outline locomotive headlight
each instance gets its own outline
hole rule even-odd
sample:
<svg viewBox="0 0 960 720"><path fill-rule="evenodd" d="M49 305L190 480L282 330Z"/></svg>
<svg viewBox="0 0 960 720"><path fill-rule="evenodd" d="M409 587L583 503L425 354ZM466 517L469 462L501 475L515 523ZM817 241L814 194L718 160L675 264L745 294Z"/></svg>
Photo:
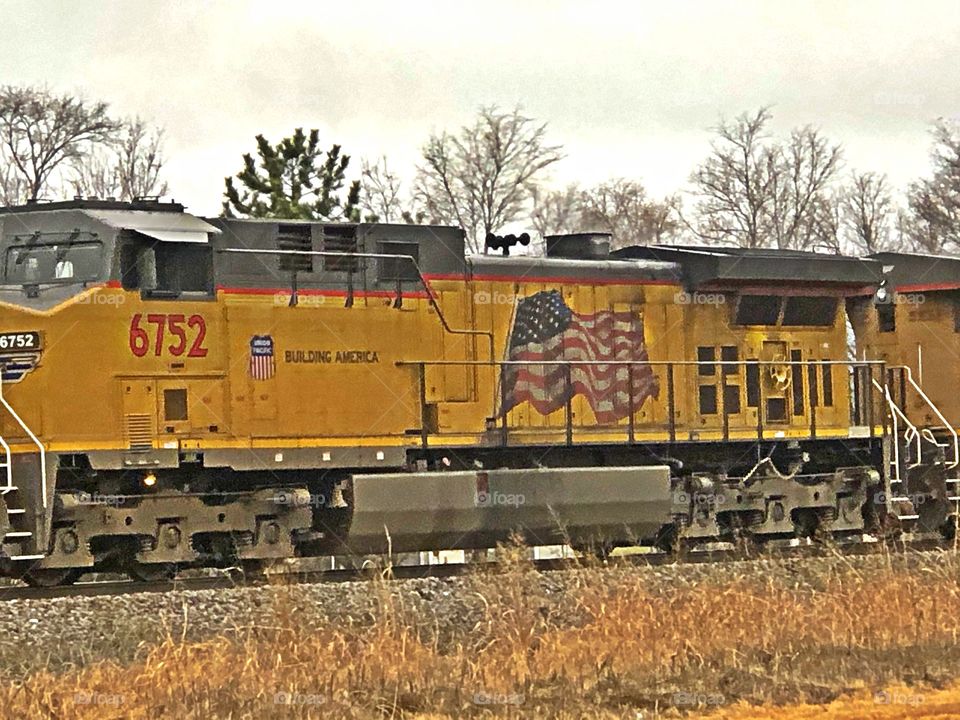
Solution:
<svg viewBox="0 0 960 720"><path fill-rule="evenodd" d="M152 487L156 484L157 480L156 475L152 472L145 475L143 479L143 484L147 487Z"/></svg>

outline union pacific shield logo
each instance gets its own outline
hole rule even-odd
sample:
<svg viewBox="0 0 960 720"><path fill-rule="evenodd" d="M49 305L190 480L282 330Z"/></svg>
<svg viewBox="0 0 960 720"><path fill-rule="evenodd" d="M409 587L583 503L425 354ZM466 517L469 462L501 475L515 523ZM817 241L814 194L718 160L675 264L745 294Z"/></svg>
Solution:
<svg viewBox="0 0 960 720"><path fill-rule="evenodd" d="M276 369L274 347L274 342L272 336L252 336L250 343L250 362L249 369L251 377L256 380L265 380L273 377Z"/></svg>

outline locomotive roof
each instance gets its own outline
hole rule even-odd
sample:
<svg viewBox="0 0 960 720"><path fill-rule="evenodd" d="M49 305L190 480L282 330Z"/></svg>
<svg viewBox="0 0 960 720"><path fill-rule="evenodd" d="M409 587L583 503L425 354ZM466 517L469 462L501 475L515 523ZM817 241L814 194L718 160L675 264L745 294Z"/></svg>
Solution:
<svg viewBox="0 0 960 720"><path fill-rule="evenodd" d="M162 201L156 198L141 198L131 201L120 201L113 199L85 198L73 198L75 199L54 202L34 201L18 206L0 207L0 214L7 213L40 212L62 210L93 210L144 211L178 213L184 213L185 206L174 201Z"/></svg>
<svg viewBox="0 0 960 720"><path fill-rule="evenodd" d="M24 221L21 226L10 225L14 230L13 235L29 235L35 232L54 232L89 226L91 219L98 228L106 227L115 231L132 231L163 241L198 243L208 243L210 234L220 234L219 229L191 214L184 212L182 206L171 203L143 202L131 203L117 203L110 201L71 201L62 203L31 204L14 208L4 208L4 214L9 217L15 214ZM0 228L3 224L3 216L0 216Z"/></svg>
<svg viewBox="0 0 960 720"><path fill-rule="evenodd" d="M67 201L0 208L0 213L16 213L31 218L23 230L69 230L80 217L119 231L131 230L162 240L204 242L209 239L216 249L238 248L253 251L275 252L282 229L293 225L309 227L312 248L325 248L330 236L350 233L349 241L340 236L335 250L360 253L395 252L415 255L422 270L428 276L472 274L479 277L530 278L600 282L613 280L681 282L691 289L785 288L787 282L792 286L829 287L839 292L876 287L882 281L884 265L893 265L898 284L919 278L960 288L960 259L889 253L863 258L803 251L712 246L658 245L628 247L595 257L559 256L552 257L481 255L464 257L464 232L456 227L376 223L342 223L317 220L202 218L186 212L183 205L149 198L128 202L79 198ZM264 274L262 258L232 256L228 262L220 262L219 272L245 284L261 282L255 276Z"/></svg>
<svg viewBox="0 0 960 720"><path fill-rule="evenodd" d="M882 263L885 276L895 289L901 291L931 291L960 289L960 258L952 256L894 252L881 252L868 256Z"/></svg>
<svg viewBox="0 0 960 720"><path fill-rule="evenodd" d="M878 285L882 278L882 263L876 260L816 252L762 248L755 249L731 247L666 245L627 247L613 252L612 257L658 260L678 263L682 267L684 280L690 287L724 289L747 285L782 285L785 281L804 285L831 286L838 288L858 288Z"/></svg>
<svg viewBox="0 0 960 720"><path fill-rule="evenodd" d="M653 259L641 259L629 260L613 258L599 259L579 259L526 256L475 255L468 258L469 269L476 277L505 277L527 278L533 281L540 279L578 279L586 281L654 281L680 283L682 277L682 269L678 263Z"/></svg>

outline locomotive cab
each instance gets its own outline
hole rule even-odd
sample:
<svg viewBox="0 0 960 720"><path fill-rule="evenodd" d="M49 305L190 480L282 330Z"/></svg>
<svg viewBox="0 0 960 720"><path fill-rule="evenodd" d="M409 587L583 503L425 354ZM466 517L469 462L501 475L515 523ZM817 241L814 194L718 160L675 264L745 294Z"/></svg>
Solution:
<svg viewBox="0 0 960 720"><path fill-rule="evenodd" d="M0 210L0 251L3 263L0 302L40 312L50 312L66 301L102 284L141 290L161 296L175 296L181 292L213 292L211 235L220 233L217 228L184 212L182 204L147 201L129 203L95 200L75 200L70 202L35 204Z"/></svg>
<svg viewBox="0 0 960 720"><path fill-rule="evenodd" d="M887 368L887 400L894 423L895 449L891 468L892 484L891 501L904 524L951 535L955 532L955 505L960 497L960 444L957 431L960 426L960 398L957 393L958 373L956 359L960 351L960 258L909 253L885 252L870 256L883 264L884 281L874 295L850 299L850 311L859 357L884 361Z"/></svg>

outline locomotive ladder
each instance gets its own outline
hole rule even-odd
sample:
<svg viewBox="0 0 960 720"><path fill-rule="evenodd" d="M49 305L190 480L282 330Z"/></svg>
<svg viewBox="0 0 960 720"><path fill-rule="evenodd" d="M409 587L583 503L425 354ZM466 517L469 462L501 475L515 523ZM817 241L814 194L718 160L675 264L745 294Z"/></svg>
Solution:
<svg viewBox="0 0 960 720"><path fill-rule="evenodd" d="M3 461L0 466L5 475L5 483L0 486L0 496L5 504L8 526L0 541L0 545L14 544L24 548L33 537L34 533L29 528L29 522L19 487L14 484L12 451L6 439L0 434L0 445L3 451ZM42 507L47 508L47 480L46 451L44 445L10 404L3 392L2 374L0 374L0 403L3 407L24 431L39 451ZM10 555L9 559L18 561L43 559L44 554L25 554L21 552Z"/></svg>
<svg viewBox="0 0 960 720"><path fill-rule="evenodd" d="M922 463L922 443L927 442L944 452L944 465L947 470L955 470L960 463L960 442L957 432L913 377L909 366L893 366L888 369L901 371L906 382L917 394L934 414L950 434L950 441L940 443L930 428L919 428L911 422L893 399L886 384L882 386L875 380L873 382L876 388L881 391L891 411L893 438L893 456L891 460L890 485L890 502L899 505L911 504L911 499L906 493L905 479L901 477L900 448L900 437L899 422L904 424L903 438L905 450L915 443L916 446L912 461L905 467L908 471ZM945 482L949 487L948 501L960 505L960 494L957 494L960 480L955 473L951 473L955 477L948 477ZM918 520L917 514L897 514L901 520ZM951 451L948 457L947 450Z"/></svg>

